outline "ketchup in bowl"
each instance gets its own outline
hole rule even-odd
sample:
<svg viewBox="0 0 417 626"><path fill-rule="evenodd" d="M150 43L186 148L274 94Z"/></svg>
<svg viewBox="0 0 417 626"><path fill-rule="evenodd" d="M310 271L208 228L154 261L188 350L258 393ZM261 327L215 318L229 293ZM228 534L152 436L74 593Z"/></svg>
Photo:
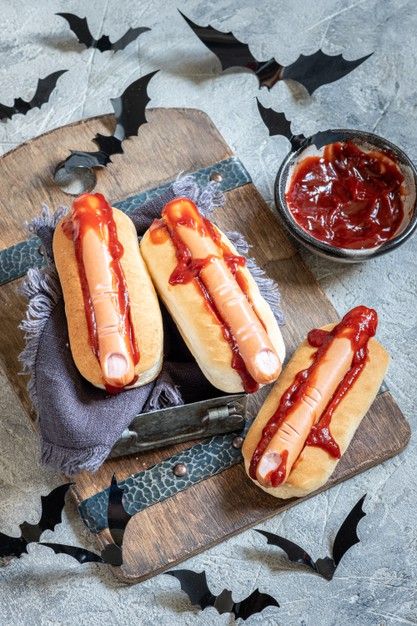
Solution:
<svg viewBox="0 0 417 626"><path fill-rule="evenodd" d="M326 145L322 154L307 156L300 159L294 168L285 192L285 198L288 208L297 224L310 235L318 240L334 247L353 249L367 249L377 247L394 237L404 220L404 177L393 153L376 149L364 150L351 141L342 141Z"/></svg>

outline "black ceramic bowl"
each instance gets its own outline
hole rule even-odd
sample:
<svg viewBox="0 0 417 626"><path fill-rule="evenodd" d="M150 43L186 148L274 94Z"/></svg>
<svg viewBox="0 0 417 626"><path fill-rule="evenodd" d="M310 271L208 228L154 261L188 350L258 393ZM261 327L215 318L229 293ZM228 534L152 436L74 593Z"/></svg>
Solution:
<svg viewBox="0 0 417 626"><path fill-rule="evenodd" d="M311 251L322 256L338 261L348 263L361 262L389 252L395 249L410 237L417 227L417 171L414 165L403 151L395 145L377 135L358 130L336 129L320 133L321 146L335 142L351 141L364 149L376 149L393 153L404 176L408 196L404 199L404 220L395 236L378 247L359 249L352 249L336 247L318 240L302 228L295 220L287 205L285 198L285 193L291 178L292 170L299 160L310 154L317 154L317 149L310 140L293 149L284 160L278 172L275 182L275 204L285 226L293 237Z"/></svg>

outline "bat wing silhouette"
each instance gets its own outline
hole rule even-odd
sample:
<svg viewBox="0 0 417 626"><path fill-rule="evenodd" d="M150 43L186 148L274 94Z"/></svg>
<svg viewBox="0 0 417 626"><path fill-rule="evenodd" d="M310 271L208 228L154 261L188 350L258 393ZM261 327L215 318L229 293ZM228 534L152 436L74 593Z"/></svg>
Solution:
<svg viewBox="0 0 417 626"><path fill-rule="evenodd" d="M0 558L5 558L12 557L19 558L23 554L27 552L27 548L28 542L24 538L20 537L11 537L5 534L0 532Z"/></svg>
<svg viewBox="0 0 417 626"><path fill-rule="evenodd" d="M116 41L111 44L113 50L118 51L123 49L132 42L140 35L145 32L152 30L147 27L137 27L135 28L129 28L123 36Z"/></svg>
<svg viewBox="0 0 417 626"><path fill-rule="evenodd" d="M319 131L310 137L306 137L302 134L294 135L291 130L291 122L288 120L283 112L277 112L271 108L264 107L257 98L257 104L260 115L265 125L268 129L270 136L281 135L287 138L290 142L293 150L297 150L302 146L306 147L313 144L319 149L328 144L339 140L339 134L331 130Z"/></svg>
<svg viewBox="0 0 417 626"><path fill-rule="evenodd" d="M342 55L332 56L325 54L321 49L311 55L300 55L295 62L287 66L280 65L274 58L264 61L260 61L251 53L248 45L240 41L230 32L224 33L210 26L203 27L195 23L181 12L180 13L195 34L206 47L218 57L223 70L233 67L245 68L255 73L258 78L260 87L266 87L270 89L280 80L290 79L298 82L304 86L310 95L321 85L333 82L343 77L353 70L366 60L371 54L352 61L345 60Z"/></svg>
<svg viewBox="0 0 417 626"><path fill-rule="evenodd" d="M62 512L65 502L65 497L71 483L66 483L56 488L47 495L41 497L42 509L40 520L37 524L31 524L27 522L23 522L20 526L21 536L16 538L0 532L0 557L14 557L18 558L23 554L27 552L27 545L32 542L38 542L42 534L46 530L54 530L55 526L62 522Z"/></svg>
<svg viewBox="0 0 417 626"><path fill-rule="evenodd" d="M63 167L68 171L78 168L86 168L105 167L111 160L110 156L107 152L97 151L90 152L74 150L71 150L71 154L64 162L59 164L57 169L61 169ZM123 153L121 149L116 152L119 153ZM110 154L117 153L115 152Z"/></svg>
<svg viewBox="0 0 417 626"><path fill-rule="evenodd" d="M46 496L41 496L42 509L41 518L37 524L31 524L27 522L23 522L20 526L22 537L28 542L38 542L42 534L46 530L54 530L55 526L62 522L62 513L65 503L65 497L69 488L72 483L67 483L57 487Z"/></svg>
<svg viewBox="0 0 417 626"><path fill-rule="evenodd" d="M265 62L257 60L251 52L248 45L240 41L230 32L224 33L210 26L203 27L193 22L189 18L179 11L182 16L195 34L206 47L217 56L221 64L223 70L233 67L239 67L248 69L255 73L258 78L260 87L266 86L269 90L281 77L281 73L283 66L276 62L273 58Z"/></svg>
<svg viewBox="0 0 417 626"><path fill-rule="evenodd" d="M301 83L307 90L310 95L319 87L325 84L329 84L342 78L351 72L369 58L373 53L351 61L344 59L343 54L335 55L327 55L321 49L310 55L300 55L296 61L290 65L283 68L281 77L283 80L290 79Z"/></svg>
<svg viewBox="0 0 417 626"><path fill-rule="evenodd" d="M148 85L153 76L160 70L156 70L138 79L129 85L119 97L111 99L117 122L116 130L113 136L121 141L137 134L140 126L146 123L145 109L150 100L147 91ZM101 148L98 138L96 141Z"/></svg>
<svg viewBox="0 0 417 626"><path fill-rule="evenodd" d="M46 546L52 549L55 554L64 554L70 556L76 560L81 564L84 564L90 562L96 562L103 563L105 562L101 556L93 552L86 549L80 547L62 544L46 542L42 542L41 545Z"/></svg>
<svg viewBox="0 0 417 626"><path fill-rule="evenodd" d="M50 548L57 554L65 554L75 559L81 564L92 562L106 563L115 566L121 566L123 562L122 549L123 540L126 527L131 518L130 514L125 511L122 501L124 491L120 488L114 475L113 475L109 491L108 514L108 526L113 542L108 544L102 551L100 555L81 547L62 544L41 542L41 544Z"/></svg>
<svg viewBox="0 0 417 626"><path fill-rule="evenodd" d="M359 521L367 514L363 511L362 506L366 496L366 493L356 504L343 522L336 536L334 541L332 554L334 562L337 567L345 553L354 545L360 542L360 540L357 534L357 528Z"/></svg>
<svg viewBox="0 0 417 626"><path fill-rule="evenodd" d="M240 618L245 620L252 615L262 612L266 607L271 606L279 607L280 606L277 600L268 594L262 593L257 589L245 599L238 603L235 602L233 612L236 619Z"/></svg>
<svg viewBox="0 0 417 626"><path fill-rule="evenodd" d="M255 72L259 63L250 51L249 46L236 38L232 32L225 33L215 29L211 26L201 26L195 23L180 11L178 11L196 35L208 49L217 56L221 64L222 69L225 70L231 67L245 67Z"/></svg>
<svg viewBox="0 0 417 626"><path fill-rule="evenodd" d="M26 101L19 97L20 98L15 99L13 105L9 107L0 103L0 120L10 119L17 113L25 114L30 110L34 108L40 108L43 104L47 103L56 86L59 77L68 70L61 70L50 74L43 79L39 79L35 93L31 100Z"/></svg>
<svg viewBox="0 0 417 626"><path fill-rule="evenodd" d="M115 476L113 475L109 491L109 497L107 517L108 519L108 526L113 542L107 545L101 553L102 561L113 566L121 566L123 562L122 548L125 530L132 516L125 509L122 501L124 490L119 487Z"/></svg>
<svg viewBox="0 0 417 626"><path fill-rule="evenodd" d="M264 536L267 540L268 544L277 546L285 551L290 561L296 563L308 566L315 570L315 564L310 555L302 548L295 543L283 537L263 530L255 529L255 531Z"/></svg>
<svg viewBox="0 0 417 626"><path fill-rule="evenodd" d="M118 485L115 477L113 475L109 491L108 516L108 526L113 542L107 545L102 551L100 555L81 547L49 542L40 542L41 534L46 530L54 530L56 525L62 522L62 512L65 502L65 497L71 483L63 484L52 491L46 496L41 496L42 510L40 521L36 525L24 521L20 526L21 536L15 538L0 532L0 558L19 557L26 553L28 544L32 542L37 542L50 548L57 554L65 554L75 559L80 563L95 562L104 563L116 566L123 565L122 548L125 529L132 516L124 508L122 501L123 491Z"/></svg>
<svg viewBox="0 0 417 626"><path fill-rule="evenodd" d="M357 528L359 521L367 514L363 511L362 506L366 496L366 493L355 505L343 522L338 531L333 545L332 558L327 556L316 561L301 547L285 538L275 534L255 529L259 533L266 537L267 543L281 548L287 555L288 559L292 562L301 564L308 567L326 579L331 580L344 554L354 545L360 541L357 535Z"/></svg>
<svg viewBox="0 0 417 626"><path fill-rule="evenodd" d="M262 119L269 132L269 136L281 135L286 137L290 142L294 149L299 147L306 141L306 137L302 134L294 135L291 130L291 123L282 112L277 112L271 108L267 108L262 105L256 97L259 112Z"/></svg>
<svg viewBox="0 0 417 626"><path fill-rule="evenodd" d="M58 166L58 170L64 167L68 171L78 167L105 167L111 160L111 155L123 153L122 142L126 139L137 134L139 129L146 121L145 109L150 100L147 91L148 85L152 77L160 70L156 70L133 81L119 97L111 100L117 122L115 133L111 136L97 134L93 140L100 150L93 152L71 151L71 155L62 163Z"/></svg>
<svg viewBox="0 0 417 626"><path fill-rule="evenodd" d="M65 19L68 23L70 28L76 36L79 43L83 44L88 48L95 48L102 52L109 50L115 51L115 52L123 49L137 38L141 33L151 30L150 28L144 27L131 28L118 40L112 43L108 35L102 35L99 39L95 39L91 33L86 19L70 13L57 13L55 14Z"/></svg>
<svg viewBox="0 0 417 626"><path fill-rule="evenodd" d="M122 546L125 530L132 516L126 511L122 501L124 490L120 488L114 475L113 474L109 492L108 517L108 527L113 540L114 544L120 547Z"/></svg>
<svg viewBox="0 0 417 626"><path fill-rule="evenodd" d="M175 577L180 583L181 588L188 596L192 604L198 606L203 610L209 606L215 607L219 614L230 613L234 614L236 619L240 618L244 620L253 614L261 612L268 606L274 606L279 607L279 603L270 595L261 593L257 588L250 596L239 602L233 602L231 590L225 589L217 596L213 594L208 586L205 571L199 573L189 570L174 570L165 573L168 575Z"/></svg>
<svg viewBox="0 0 417 626"><path fill-rule="evenodd" d="M181 588L188 596L192 605L197 605L203 610L209 606L214 606L216 595L212 594L208 586L205 571L198 573L191 570L187 570L175 570L166 572L166 574L175 577L180 583Z"/></svg>

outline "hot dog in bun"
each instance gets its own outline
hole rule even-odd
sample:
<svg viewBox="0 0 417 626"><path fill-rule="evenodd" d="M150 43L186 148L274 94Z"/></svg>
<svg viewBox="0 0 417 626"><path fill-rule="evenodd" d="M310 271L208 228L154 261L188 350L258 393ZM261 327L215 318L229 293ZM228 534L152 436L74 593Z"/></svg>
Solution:
<svg viewBox="0 0 417 626"><path fill-rule="evenodd" d="M339 324L327 326L310 332L306 341L298 348L261 408L247 435L242 449L246 470L250 478L263 489L274 496L282 498L305 495L317 489L327 481L350 442L358 426L374 400L388 367L389 357L387 352L374 338L377 326L377 315L375 311L364 306L358 306L347 313Z"/></svg>
<svg viewBox="0 0 417 626"><path fill-rule="evenodd" d="M71 351L76 365L81 374L94 385L115 392L145 384L157 377L162 365L162 347L163 335L161 314L155 291L140 252L135 227L129 217L120 211L110 206L101 194L83 194L74 201L71 212L57 225L53 240L53 253L63 291Z"/></svg>
<svg viewBox="0 0 417 626"><path fill-rule="evenodd" d="M280 330L270 308L261 295L255 281L246 267L244 258L239 255L229 240L214 224L200 214L195 204L187 198L177 198L165 205L160 219L155 221L141 240L141 251L158 292L178 327L184 339L206 377L217 388L230 393L244 391L253 392L261 385L275 381L280 373L285 350Z"/></svg>

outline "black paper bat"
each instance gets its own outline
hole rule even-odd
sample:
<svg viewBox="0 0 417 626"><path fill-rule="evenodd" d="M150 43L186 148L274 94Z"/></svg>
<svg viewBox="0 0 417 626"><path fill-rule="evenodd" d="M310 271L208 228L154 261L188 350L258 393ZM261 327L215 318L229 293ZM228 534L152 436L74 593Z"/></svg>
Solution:
<svg viewBox="0 0 417 626"><path fill-rule="evenodd" d="M354 545L360 541L357 535L357 528L359 521L367 514L362 510L362 505L366 497L366 493L356 504L350 512L340 527L335 538L332 551L332 558L327 556L314 562L309 554L296 544L278 535L260 530L254 529L259 533L266 537L268 544L274 545L280 547L287 555L291 562L298 563L308 567L327 580L331 580L344 554Z"/></svg>
<svg viewBox="0 0 417 626"><path fill-rule="evenodd" d="M20 558L22 554L27 553L27 548L28 542L22 537L11 537L5 534L0 532L0 559L7 559L11 557Z"/></svg>
<svg viewBox="0 0 417 626"><path fill-rule="evenodd" d="M70 28L76 36L79 43L83 44L88 48L95 48L102 52L110 50L115 52L123 49L137 38L141 34L152 29L145 27L130 28L122 37L115 42L111 43L109 36L103 35L98 39L96 40L91 33L86 18L82 18L70 13L56 13L56 15L63 17L68 23Z"/></svg>
<svg viewBox="0 0 417 626"><path fill-rule="evenodd" d="M18 557L27 552L27 545L32 542L39 542L40 538L44 531L49 530L54 530L55 526L62 522L62 512L65 502L65 497L71 483L66 483L56 488L47 495L41 497L42 507L41 518L37 524L31 524L27 522L23 522L20 526L21 536L16 538L0 533L0 557Z"/></svg>
<svg viewBox="0 0 417 626"><path fill-rule="evenodd" d="M123 562L122 551L122 547L125 530L130 519L131 515L126 512L122 503L123 491L118 485L115 476L113 475L109 491L108 516L108 526L113 542L107 545L102 551L100 555L86 549L75 546L53 543L40 543L50 548L57 554L65 554L75 559L81 564L92 562L104 563L115 566L121 566Z"/></svg>
<svg viewBox="0 0 417 626"><path fill-rule="evenodd" d="M258 61L251 52L248 45L240 41L230 32L225 33L218 30L209 25L205 27L196 24L180 12L182 16L196 35L206 47L218 57L223 70L233 67L241 67L251 70L258 78L260 87L266 86L269 90L280 80L290 79L298 82L304 86L310 95L322 85L337 81L352 71L370 57L373 53L352 61L345 60L342 55L332 56L325 54L321 49L311 55L300 55L295 62L287 66L280 65L274 58L264 61Z"/></svg>
<svg viewBox="0 0 417 626"><path fill-rule="evenodd" d="M39 79L35 93L31 100L26 101L19 97L15 99L13 105L9 107L0 103L0 120L11 119L16 113L25 114L30 110L34 108L40 108L43 104L47 103L56 86L58 80L61 75L69 70L61 70L52 73L42 79Z"/></svg>
<svg viewBox="0 0 417 626"><path fill-rule="evenodd" d="M232 613L236 619L240 618L245 620L251 615L262 612L266 607L271 606L279 607L279 603L271 595L261 593L257 588L250 596L239 602L234 602L232 598L232 592L225 588L220 594L216 596L212 594L208 586L205 571L199 573L189 570L184 570L165 571L165 573L178 579L182 589L188 596L192 604L198 606L203 610L209 606L215 607L219 614Z"/></svg>
<svg viewBox="0 0 417 626"><path fill-rule="evenodd" d="M307 139L303 134L294 135L291 130L291 123L282 112L277 112L271 108L267 108L262 105L256 97L259 112L262 119L269 131L269 136L281 135L288 138L294 150L307 141Z"/></svg>
<svg viewBox="0 0 417 626"><path fill-rule="evenodd" d="M291 123L282 112L277 112L271 108L266 108L256 99L259 112L261 117L269 132L269 136L281 135L287 138L290 142L293 150L297 150L302 146L306 147L313 144L319 149L328 144L338 140L338 134L331 130L320 131L309 137L306 137L302 134L294 135L291 130Z"/></svg>
<svg viewBox="0 0 417 626"><path fill-rule="evenodd" d="M146 123L145 109L150 100L147 90L151 78L160 70L156 70L136 80L128 86L121 96L111 99L112 104L117 121L115 132L111 137L97 134L93 140L100 149L94 152L89 152L74 150L64 162L59 164L57 169L64 168L68 171L80 167L90 168L99 167L105 167L111 160L111 155L123 153L122 142L126 139L137 134L140 126Z"/></svg>

